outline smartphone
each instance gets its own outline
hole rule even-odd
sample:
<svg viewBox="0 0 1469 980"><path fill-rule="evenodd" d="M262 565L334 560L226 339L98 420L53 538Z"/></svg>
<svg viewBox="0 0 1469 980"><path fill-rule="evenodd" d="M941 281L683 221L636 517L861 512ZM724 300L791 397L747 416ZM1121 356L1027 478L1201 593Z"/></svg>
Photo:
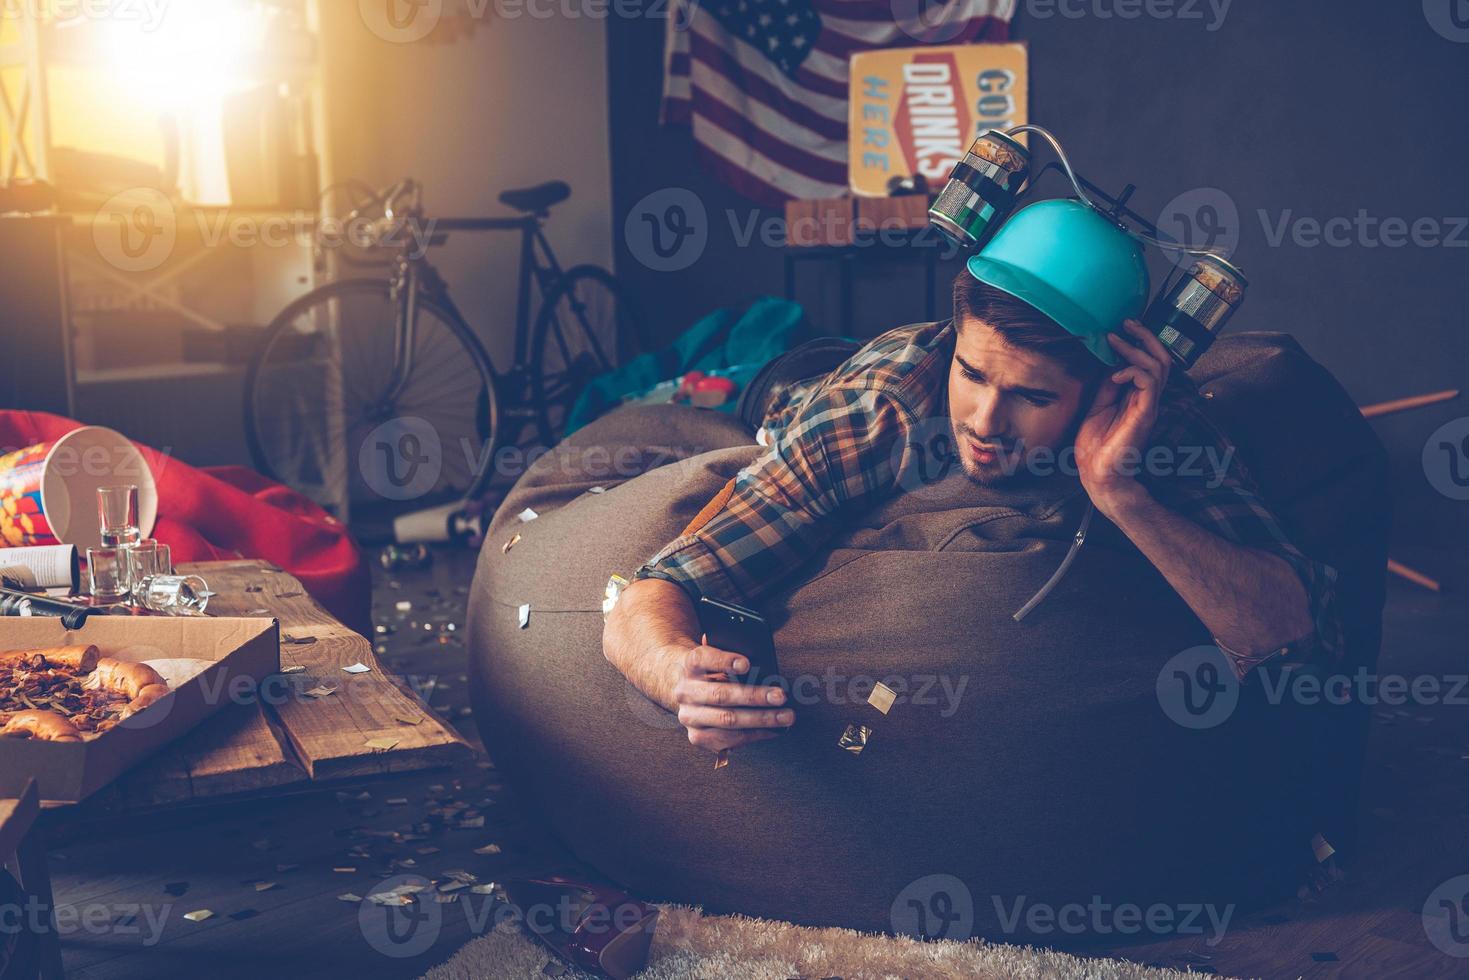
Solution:
<svg viewBox="0 0 1469 980"><path fill-rule="evenodd" d="M749 684L769 684L779 682L779 670L774 648L772 632L766 620L757 612L737 605L702 596L697 605L697 616L708 645L730 652L742 654L750 662L750 668L745 674L732 674L730 679Z"/></svg>

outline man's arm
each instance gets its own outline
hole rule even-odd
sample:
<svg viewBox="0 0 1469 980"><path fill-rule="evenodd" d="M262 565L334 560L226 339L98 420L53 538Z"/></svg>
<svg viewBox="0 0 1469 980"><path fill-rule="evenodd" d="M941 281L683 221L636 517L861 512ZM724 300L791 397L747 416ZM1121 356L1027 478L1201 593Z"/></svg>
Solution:
<svg viewBox="0 0 1469 980"><path fill-rule="evenodd" d="M692 744L715 752L774 737L794 722L793 712L781 709L787 698L780 688L728 682L724 675L744 673L750 667L746 658L702 644L693 606L680 586L653 577L629 584L608 616L604 631L604 656L649 698L677 715Z"/></svg>
<svg viewBox="0 0 1469 980"><path fill-rule="evenodd" d="M1221 434L1195 409L1164 442L1172 449L1210 449L1210 463L1224 469L1199 481L1175 473L1157 483L1157 496L1130 472L1150 442L1172 362L1157 338L1133 321L1125 326L1132 344L1117 335L1108 339L1127 365L1104 383L1077 437L1077 456L1082 480L1098 510L1114 522L1155 565L1233 659L1240 676L1274 655L1318 646L1331 656L1340 642L1329 569L1311 561L1294 548L1240 470Z"/></svg>
<svg viewBox="0 0 1469 980"><path fill-rule="evenodd" d="M1288 562L1274 554L1233 543L1167 508L1139 485L1134 496L1110 499L1104 512L1159 570L1221 645L1236 654L1236 666L1241 674L1283 648L1310 636L1314 630L1304 586Z"/></svg>
<svg viewBox="0 0 1469 980"><path fill-rule="evenodd" d="M624 590L604 629L604 656L649 698L678 714L693 744L716 751L770 736L794 722L780 690L729 682L724 675L748 670L738 654L701 645L693 599L705 595L749 605L781 585L804 560L836 531L844 511L874 502L892 489L894 449L912 428L904 409L872 391L836 387L812 396L767 455L741 473L726 504L701 526L692 528L659 552L637 574L637 581Z"/></svg>

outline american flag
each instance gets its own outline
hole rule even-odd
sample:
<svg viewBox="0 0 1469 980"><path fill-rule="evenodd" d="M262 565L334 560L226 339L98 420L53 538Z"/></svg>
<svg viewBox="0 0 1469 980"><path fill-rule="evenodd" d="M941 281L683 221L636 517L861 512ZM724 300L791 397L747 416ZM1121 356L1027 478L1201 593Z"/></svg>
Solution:
<svg viewBox="0 0 1469 980"><path fill-rule="evenodd" d="M847 189L848 55L878 48L1007 40L1017 0L675 0L675 9L668 19L662 122L689 125L705 165L740 192L762 204L779 207L785 200L841 196Z"/></svg>

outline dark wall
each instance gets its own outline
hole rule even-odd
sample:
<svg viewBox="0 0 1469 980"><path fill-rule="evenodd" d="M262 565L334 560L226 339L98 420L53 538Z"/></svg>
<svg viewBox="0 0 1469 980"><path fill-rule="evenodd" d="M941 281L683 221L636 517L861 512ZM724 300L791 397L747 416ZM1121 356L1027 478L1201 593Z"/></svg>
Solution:
<svg viewBox="0 0 1469 980"><path fill-rule="evenodd" d="M1199 19L1099 16L1117 10L1117 0L1021 0L1013 36L1030 44L1033 93L1030 118L1059 134L1080 170L1106 188L1137 183L1134 208L1176 228L1177 215L1223 214L1220 231L1253 282L1247 305L1231 328L1290 331L1362 404L1465 384L1469 355L1464 296L1469 279L1469 132L1462 99L1469 88L1469 27L1457 33L1446 13L1458 2L1274 2L1234 0L1221 23L1208 1L1177 0L1172 9L1197 8ZM663 22L610 18L608 24L616 271L666 336L718 305L783 288L781 252L755 239L741 245L735 230L779 215L756 207L700 169L687 131L657 126ZM1375 422L1394 459L1400 544L1462 549L1469 540L1469 504L1434 490L1425 472L1424 442L1439 426L1469 414L1462 401ZM836 275L808 266L797 290L815 320L828 331L867 335L922 317L922 279L917 267L865 262L858 277L855 323L837 323ZM656 271L630 249L623 222L647 194L663 205L672 187L691 191L707 215L708 241L696 262L679 271ZM1398 218L1418 239L1397 245L1373 223ZM1329 244L1302 219L1337 220L1338 244ZM1450 455L1434 446L1428 454L1442 483ZM1425 8L1442 10L1437 30Z"/></svg>

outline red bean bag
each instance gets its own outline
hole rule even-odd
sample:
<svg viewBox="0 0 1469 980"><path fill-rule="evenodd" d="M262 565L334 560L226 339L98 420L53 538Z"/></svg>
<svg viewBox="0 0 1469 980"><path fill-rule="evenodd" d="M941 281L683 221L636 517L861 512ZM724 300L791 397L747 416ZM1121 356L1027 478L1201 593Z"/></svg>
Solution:
<svg viewBox="0 0 1469 980"><path fill-rule="evenodd" d="M296 577L322 606L356 631L367 633L370 627L370 574L365 559L344 526L309 499L242 467L196 468L141 444L134 443L147 460L158 488L158 516L152 536L171 547L174 563L251 558L270 560ZM12 449L53 441L83 425L78 421L45 413L12 410L0 412L0 446Z"/></svg>

